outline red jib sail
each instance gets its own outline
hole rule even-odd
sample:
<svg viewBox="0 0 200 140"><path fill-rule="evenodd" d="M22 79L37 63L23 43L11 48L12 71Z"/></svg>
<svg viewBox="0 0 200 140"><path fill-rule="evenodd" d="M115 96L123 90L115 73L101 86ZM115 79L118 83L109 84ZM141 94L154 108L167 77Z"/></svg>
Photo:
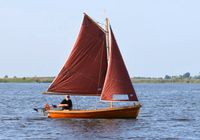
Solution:
<svg viewBox="0 0 200 140"><path fill-rule="evenodd" d="M105 78L107 67L106 43L106 40L105 31L92 20L89 16L85 14L78 37L71 53L63 68L50 86L48 90L48 92L52 93L53 94L65 94L70 93L71 95L75 94L82 95L100 95L101 93Z"/></svg>
<svg viewBox="0 0 200 140"><path fill-rule="evenodd" d="M116 41L113 33L111 27L110 29L111 33L110 36L111 34L110 42L111 40L110 47L110 53L107 72L103 89L101 96L101 100L114 101L138 101L135 91L133 87L127 70L125 65L121 54ZM128 98L121 97L124 99L119 99L117 96L115 99L115 95L118 96L125 96Z"/></svg>

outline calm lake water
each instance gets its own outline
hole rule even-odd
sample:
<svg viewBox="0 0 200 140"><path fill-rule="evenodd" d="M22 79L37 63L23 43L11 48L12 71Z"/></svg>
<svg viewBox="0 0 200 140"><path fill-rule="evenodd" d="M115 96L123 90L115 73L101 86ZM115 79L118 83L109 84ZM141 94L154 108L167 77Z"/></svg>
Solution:
<svg viewBox="0 0 200 140"><path fill-rule="evenodd" d="M16 84L12 83L4 84L0 84L0 94L1 98L0 103L0 139L71 139L75 140L84 139L111 139L115 140L134 139L138 140L147 139L196 139L200 139L200 84L135 84L135 88L139 99L143 106L139 115L138 119L134 120L118 119L98 119L94 120L84 119L51 119L47 118L40 113L34 111L33 107L42 107L45 103L54 104L58 103L63 99L59 96L50 96L39 94L42 92L48 87L48 84ZM74 107L84 108L97 106L106 106L106 105L98 102L98 98L89 97L89 98L84 97L84 100L79 97L73 97Z"/></svg>

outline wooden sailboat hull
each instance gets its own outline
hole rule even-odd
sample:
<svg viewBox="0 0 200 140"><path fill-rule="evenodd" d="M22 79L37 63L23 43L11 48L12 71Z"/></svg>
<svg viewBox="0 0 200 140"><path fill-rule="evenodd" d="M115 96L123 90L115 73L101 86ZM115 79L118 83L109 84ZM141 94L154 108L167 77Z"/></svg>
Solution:
<svg viewBox="0 0 200 140"><path fill-rule="evenodd" d="M123 107L115 108L109 108L93 110L59 110L49 110L48 113L48 117L51 118L86 118L95 119L102 118L118 119L128 118L131 119L136 119L138 115L141 105L136 105L134 106Z"/></svg>

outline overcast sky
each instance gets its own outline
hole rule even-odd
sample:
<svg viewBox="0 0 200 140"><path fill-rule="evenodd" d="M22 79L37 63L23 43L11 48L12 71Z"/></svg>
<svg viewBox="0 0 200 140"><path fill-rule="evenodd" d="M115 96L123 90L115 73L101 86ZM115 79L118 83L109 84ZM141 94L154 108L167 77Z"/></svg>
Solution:
<svg viewBox="0 0 200 140"><path fill-rule="evenodd" d="M121 1L113 0L74 0L72 1L62 0L0 0L0 77L7 75L10 77L15 76L19 77L26 76L56 76L64 64L73 46L80 28L83 16L83 12L87 12L92 18L101 23L105 23L105 17L108 16L113 30L128 70L131 77L136 76L162 77L166 75L177 75L189 72L193 75L199 74L200 70L200 0L125 0Z"/></svg>

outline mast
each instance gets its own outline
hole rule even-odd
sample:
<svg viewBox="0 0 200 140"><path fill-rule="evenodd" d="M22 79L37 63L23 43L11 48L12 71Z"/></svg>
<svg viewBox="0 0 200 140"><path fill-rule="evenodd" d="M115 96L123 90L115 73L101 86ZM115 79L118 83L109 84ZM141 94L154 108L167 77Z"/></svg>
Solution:
<svg viewBox="0 0 200 140"><path fill-rule="evenodd" d="M109 62L109 51L110 53L109 48L109 22L108 18L106 18L106 22L105 26L106 30L106 40L107 54L107 59Z"/></svg>
<svg viewBox="0 0 200 140"><path fill-rule="evenodd" d="M106 32L106 40L107 54L107 61L109 61L110 52L109 48L110 50L109 45L110 45L109 40L109 22L108 18L106 18L106 22L105 26ZM113 105L112 101L110 101L110 102L110 106L112 109Z"/></svg>

